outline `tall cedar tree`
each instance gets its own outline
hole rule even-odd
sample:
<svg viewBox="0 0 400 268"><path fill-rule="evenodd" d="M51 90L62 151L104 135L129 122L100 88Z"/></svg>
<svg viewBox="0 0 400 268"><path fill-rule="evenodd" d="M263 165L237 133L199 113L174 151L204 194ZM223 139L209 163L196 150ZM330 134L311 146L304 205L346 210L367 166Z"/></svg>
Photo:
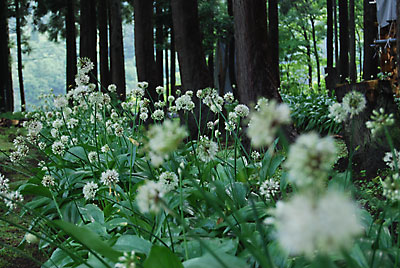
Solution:
<svg viewBox="0 0 400 268"><path fill-rule="evenodd" d="M171 82L170 80L171 86L171 92L175 92L176 88L176 53L175 40L175 36L173 27L171 27L170 38L171 39L170 46L170 53L171 57L170 62L170 72Z"/></svg>
<svg viewBox="0 0 400 268"><path fill-rule="evenodd" d="M23 78L23 74L22 55L22 38L21 19L20 0L16 0L14 1L15 7L16 26L17 46L17 51L18 73L19 83L20 93L21 107L21 111L25 111L26 106L25 97ZM24 4L23 1L22 4Z"/></svg>
<svg viewBox="0 0 400 268"><path fill-rule="evenodd" d="M348 17L348 0L339 0L339 27L340 41L339 68L340 80L342 83L345 82L349 75L349 58L348 54L349 50L349 40Z"/></svg>
<svg viewBox="0 0 400 268"><path fill-rule="evenodd" d="M155 66L156 64L156 82L157 86L162 86L163 84L163 26L162 22L160 18L162 11L162 9L159 1L156 1L155 6L156 18L157 18L155 27L156 29L155 37L156 53Z"/></svg>
<svg viewBox="0 0 400 268"><path fill-rule="evenodd" d="M327 65L328 69L334 68L333 67L333 6L334 0L327 0L327 45L326 43L327 51Z"/></svg>
<svg viewBox="0 0 400 268"><path fill-rule="evenodd" d="M227 48L229 55L228 54L229 68L229 78L231 85L235 85L237 84L236 79L236 74L235 67L236 69L235 62L235 39L234 34L232 34L229 40L228 49ZM227 0L227 5L228 15L232 17L233 19L233 5L232 0ZM237 87L231 87L233 88L233 92L235 96L238 96Z"/></svg>
<svg viewBox="0 0 400 268"><path fill-rule="evenodd" d="M98 2L98 21L99 43L99 53L100 75L101 88L104 92L104 90L110 83L110 71L109 67L108 46L108 1L102 0Z"/></svg>
<svg viewBox="0 0 400 268"><path fill-rule="evenodd" d="M124 55L123 39L122 28L121 5L121 0L110 0L110 13L111 29L110 33L111 53L111 82L117 86L117 91L118 97L122 100L126 100L126 89Z"/></svg>
<svg viewBox="0 0 400 268"><path fill-rule="evenodd" d="M134 18L135 22L134 26L135 48L136 64L138 81L145 81L149 83L148 92L150 98L154 101L157 99L157 94L154 87L158 86L156 78L157 78L156 68L154 56L154 48L153 25L153 1L145 0L133 0L134 14Z"/></svg>
<svg viewBox="0 0 400 268"><path fill-rule="evenodd" d="M237 77L238 95L239 101L246 104L255 103L259 97L263 96L272 99L282 100L278 91L274 84L274 78L272 70L277 67L271 67L269 58L268 35L266 5L265 0L255 0L251 1L245 0L233 0L234 23L236 56L237 60Z"/></svg>
<svg viewBox="0 0 400 268"><path fill-rule="evenodd" d="M375 49L371 45L377 37L377 27L374 23L377 21L376 14L376 4L370 4L368 0L364 0L363 4L364 14L364 48L363 79L366 80L372 79L377 77L378 69L378 58L375 54Z"/></svg>
<svg viewBox="0 0 400 268"><path fill-rule="evenodd" d="M66 27L66 62L67 60L66 67L66 82L67 92L73 86L75 78L77 71L77 55L76 38L75 15L75 0L67 0L66 7L65 23Z"/></svg>
<svg viewBox="0 0 400 268"><path fill-rule="evenodd" d="M93 84L97 82L97 31L96 8L96 0L81 0L80 5L81 10L80 25L80 57L87 57L93 62L94 66L93 70L91 72L90 80Z"/></svg>
<svg viewBox="0 0 400 268"><path fill-rule="evenodd" d="M8 16L8 9L6 1L0 1L0 112L6 112L13 111L14 102L13 95L12 83L11 66L10 58L9 41Z"/></svg>
<svg viewBox="0 0 400 268"><path fill-rule="evenodd" d="M280 87L280 83L279 60L279 23L278 4L278 0L269 0L268 3L269 34L270 38L270 54L271 64L271 71L273 78L274 87L278 88Z"/></svg>
<svg viewBox="0 0 400 268"><path fill-rule="evenodd" d="M350 38L349 42L350 62L349 69L350 67L349 73L350 79L352 83L355 83L357 78L356 61L356 49L355 28L355 5L354 0L349 0L349 31L350 33L349 38Z"/></svg>
<svg viewBox="0 0 400 268"><path fill-rule="evenodd" d="M179 64L183 89L186 90L188 89L193 90L202 89L211 86L212 83L210 74L207 68L206 62L203 50L198 18L198 0L171 0L173 24L176 47L178 54Z"/></svg>

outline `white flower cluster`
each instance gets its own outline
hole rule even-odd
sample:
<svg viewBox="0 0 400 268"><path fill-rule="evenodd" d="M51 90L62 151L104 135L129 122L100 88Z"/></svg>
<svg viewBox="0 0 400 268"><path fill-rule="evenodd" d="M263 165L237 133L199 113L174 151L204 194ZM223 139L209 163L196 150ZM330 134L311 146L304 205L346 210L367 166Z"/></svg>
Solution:
<svg viewBox="0 0 400 268"><path fill-rule="evenodd" d="M197 148L197 155L200 160L204 162L208 162L212 161L215 157L218 151L218 144L215 142L211 140L206 136L201 136Z"/></svg>
<svg viewBox="0 0 400 268"><path fill-rule="evenodd" d="M212 112L215 113L222 112L222 106L224 103L224 99L220 96L219 95L217 90L209 88L207 88L202 90L202 101L205 105L209 107Z"/></svg>
<svg viewBox="0 0 400 268"><path fill-rule="evenodd" d="M288 157L284 164L289 171L289 180L299 187L307 187L311 185L314 185L319 187L324 186L325 179L327 179L330 170L336 158L336 149L333 138L328 136L323 138L319 137L317 133L307 133L299 136L295 143L290 148Z"/></svg>
<svg viewBox="0 0 400 268"><path fill-rule="evenodd" d="M48 187L56 185L55 184L55 178L49 175L45 175L42 179L42 182L41 182L44 187Z"/></svg>
<svg viewBox="0 0 400 268"><path fill-rule="evenodd" d="M9 190L9 179L4 177L4 175L0 173L0 195L6 194Z"/></svg>
<svg viewBox="0 0 400 268"><path fill-rule="evenodd" d="M329 108L329 113L330 111L329 117L334 119L335 122L340 123L346 121L350 114L350 118L361 113L365 109L366 105L366 99L362 93L356 91L352 91L348 93L343 97L342 103L336 103L332 104Z"/></svg>
<svg viewBox="0 0 400 268"><path fill-rule="evenodd" d="M195 105L189 93L188 95L186 91L186 94L183 95L177 98L175 102L176 107L177 111L182 110L186 112L187 111L191 112L195 107Z"/></svg>
<svg viewBox="0 0 400 268"><path fill-rule="evenodd" d="M14 139L13 144L14 142L14 146L15 150L10 153L10 161L14 163L16 163L20 161L24 158L26 157L29 152L29 148L25 143L25 138L22 136L18 136L18 137ZM28 139L29 141L29 136Z"/></svg>
<svg viewBox="0 0 400 268"><path fill-rule="evenodd" d="M145 213L150 212L157 213L161 210L162 205L160 201L161 199L164 195L166 191L162 183L158 182L150 181L146 181L145 184L141 185L138 189L138 193L136 197L136 201L139 208L141 212Z"/></svg>
<svg viewBox="0 0 400 268"><path fill-rule="evenodd" d="M396 167L394 158L392 152L386 152L384 157L383 160L386 164L389 167L393 170L395 170L395 166ZM397 167L400 168L400 152L395 149L394 150L395 156L397 164Z"/></svg>
<svg viewBox="0 0 400 268"><path fill-rule="evenodd" d="M277 237L280 244L286 251L292 255L304 254L309 257L313 257L317 252L326 253L338 252L342 249L351 247L352 243L352 238L362 232L362 227L357 219L358 209L356 205L349 199L341 193L329 192L317 199L304 195L295 195L293 198L286 202L279 201L273 213L275 217L274 223L277 229Z"/></svg>
<svg viewBox="0 0 400 268"><path fill-rule="evenodd" d="M250 116L250 121L248 127L247 134L250 139L253 146L258 147L265 146L269 146L274 141L276 133L278 129L281 125L291 123L290 110L287 104L283 103L279 104L274 100L266 102L264 101L259 103L258 110L253 112Z"/></svg>
<svg viewBox="0 0 400 268"><path fill-rule="evenodd" d="M118 259L118 263L115 264L114 268L135 268L136 266L136 258L137 258L133 249L130 253L126 252L123 253L123 256L120 256Z"/></svg>
<svg viewBox="0 0 400 268"><path fill-rule="evenodd" d="M98 190L98 185L96 183L92 182L89 182L85 184L83 188L83 194L85 199L88 200L94 199Z"/></svg>
<svg viewBox="0 0 400 268"><path fill-rule="evenodd" d="M111 187L114 183L115 184L119 182L119 175L117 171L113 169L114 170L109 170L109 169L104 172L102 172L100 180L100 182L107 186Z"/></svg>
<svg viewBox="0 0 400 268"><path fill-rule="evenodd" d="M149 138L148 146L149 154L151 161L154 166L160 166L164 160L168 158L169 153L170 153L177 149L177 148L184 138L186 138L188 134L184 128L180 126L178 121L165 120L162 125L152 125L149 129L147 135Z"/></svg>
<svg viewBox="0 0 400 268"><path fill-rule="evenodd" d="M279 191L280 190L280 186L279 182L271 178L272 179L268 179L261 184L260 189L260 194L266 198L268 200L275 196Z"/></svg>
<svg viewBox="0 0 400 268"><path fill-rule="evenodd" d="M366 123L366 127L371 130L371 132L372 136L376 136L377 132L378 133L385 127L393 125L395 120L393 114L385 114L384 110L385 109L381 108L377 111L378 110L373 110L371 117L371 121L367 121Z"/></svg>
<svg viewBox="0 0 400 268"><path fill-rule="evenodd" d="M159 181L163 186L166 192L172 191L173 190L178 187L178 183L179 183L178 177L175 173L167 171L165 172L163 172L159 177Z"/></svg>

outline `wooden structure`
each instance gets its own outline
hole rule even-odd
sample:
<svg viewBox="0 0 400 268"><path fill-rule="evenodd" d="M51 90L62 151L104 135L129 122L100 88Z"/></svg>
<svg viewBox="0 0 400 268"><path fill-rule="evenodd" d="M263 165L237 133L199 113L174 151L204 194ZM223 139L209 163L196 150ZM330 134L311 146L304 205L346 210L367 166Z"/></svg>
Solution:
<svg viewBox="0 0 400 268"><path fill-rule="evenodd" d="M400 97L399 83L398 78L396 36L397 29L396 20L385 21L381 16L388 16L386 11L385 15L379 14L379 5L378 7L378 22L375 24L379 27L377 38L371 46L375 47L376 54L379 58L380 70L379 79L365 81L353 84L336 84L335 89L335 94L339 102L341 102L345 94L351 91L355 90L363 93L367 100L367 107L361 114L344 123L344 131L343 135L348 149L352 148L354 152L354 161L356 170L365 170L369 176L375 175L379 168L386 168L383 161L384 153L390 151L388 144L383 132L376 137L372 137L369 129L367 129L365 123L369 121L373 110L384 109L386 113L390 113L394 114L396 124L390 128L390 133L394 141L395 147L400 148L400 116L398 107L395 102L394 97ZM393 4L393 0L384 0L391 3L384 3L390 6ZM331 78L330 83L335 83L339 79ZM383 2L380 2L381 8Z"/></svg>

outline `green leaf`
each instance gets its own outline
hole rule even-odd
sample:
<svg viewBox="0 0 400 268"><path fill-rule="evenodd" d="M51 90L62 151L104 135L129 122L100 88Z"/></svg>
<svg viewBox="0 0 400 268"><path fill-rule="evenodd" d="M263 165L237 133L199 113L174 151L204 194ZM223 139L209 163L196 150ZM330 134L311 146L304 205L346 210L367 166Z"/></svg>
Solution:
<svg viewBox="0 0 400 268"><path fill-rule="evenodd" d="M183 266L178 257L168 248L154 245L151 249L150 255L149 256L143 264L144 268L153 268L157 267L168 268L183 268Z"/></svg>
<svg viewBox="0 0 400 268"><path fill-rule="evenodd" d="M104 224L104 215L102 211L98 206L91 204L87 204L84 208L80 208L81 211L84 212L85 215L90 222L97 222L101 224Z"/></svg>
<svg viewBox="0 0 400 268"><path fill-rule="evenodd" d="M26 194L31 194L37 196L42 196L50 198L52 198L51 194L48 188L45 187L41 185L39 185L27 183L20 186L19 189L20 193L25 195Z"/></svg>
<svg viewBox="0 0 400 268"><path fill-rule="evenodd" d="M81 161L82 160L87 161L87 157L84 148L80 146L77 146L70 148L65 154L63 158L68 161L75 162Z"/></svg>
<svg viewBox="0 0 400 268"><path fill-rule="evenodd" d="M216 268L241 268L248 267L248 266L245 261L237 257L220 252L216 252L219 259L225 264L223 265L214 257L211 254L207 253L201 257L196 258L188 260L183 263L184 268L211 268L209 267Z"/></svg>
<svg viewBox="0 0 400 268"><path fill-rule="evenodd" d="M115 249L119 251L129 252L133 250L136 252L141 253L145 253L143 254L149 255L152 245L149 241L135 235L121 235L123 236L119 237L116 243L113 247Z"/></svg>
<svg viewBox="0 0 400 268"><path fill-rule="evenodd" d="M77 226L71 223L59 220L54 220L56 221L52 221L56 226L64 231L73 238L80 243L90 249L115 262L117 261L122 254L109 246L108 244L101 240L99 236L89 229L85 227L81 226Z"/></svg>

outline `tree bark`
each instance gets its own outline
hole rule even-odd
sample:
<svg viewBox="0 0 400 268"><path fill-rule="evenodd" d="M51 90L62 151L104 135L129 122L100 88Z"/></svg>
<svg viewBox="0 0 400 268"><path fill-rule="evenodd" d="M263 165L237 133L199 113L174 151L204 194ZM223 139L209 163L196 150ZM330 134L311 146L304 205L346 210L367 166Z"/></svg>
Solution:
<svg viewBox="0 0 400 268"><path fill-rule="evenodd" d="M316 36L315 26L315 22L314 18L310 15L310 20L312 28L312 29L313 49L317 67L317 85L319 90L320 88L321 82L320 65L320 61L318 51Z"/></svg>
<svg viewBox="0 0 400 268"><path fill-rule="evenodd" d="M374 41L377 37L377 26L375 25L376 17L376 5L369 4L369 0L364 0L363 4L364 10L364 50L363 79L368 80L373 79L377 77L378 69L378 58L375 54L374 48L370 46Z"/></svg>
<svg viewBox="0 0 400 268"><path fill-rule="evenodd" d="M211 51L211 52L208 56L207 66L211 77L211 87L213 88L215 87L214 82L214 71L215 67L214 60L214 51Z"/></svg>
<svg viewBox="0 0 400 268"><path fill-rule="evenodd" d="M201 35L199 27L198 14L198 0L172 0L171 2L173 23L175 37L176 47L178 53L178 57L182 84L182 88L185 90L193 90L202 89L211 86L212 83L210 74L207 68L206 62L202 45Z"/></svg>
<svg viewBox="0 0 400 268"><path fill-rule="evenodd" d="M112 24L111 33L112 38L110 39L111 47L111 82L117 86L117 94L121 101L125 100L126 96L126 83L125 79L124 56L123 38L122 29L121 6L121 2L118 0L110 0L110 12Z"/></svg>
<svg viewBox="0 0 400 268"><path fill-rule="evenodd" d="M21 28L21 22L20 13L19 0L15 0L15 6L16 26L17 46L17 51L18 71L19 84L20 90L21 110L23 113L26 109L26 106L24 89L23 76L22 53Z"/></svg>
<svg viewBox="0 0 400 268"><path fill-rule="evenodd" d="M66 30L66 88L67 93L74 83L75 78L77 71L77 55L76 38L75 17L74 4L75 0L67 0L67 10L65 18Z"/></svg>
<svg viewBox="0 0 400 268"><path fill-rule="evenodd" d="M165 67L165 71L166 87L165 85L166 90L168 93L169 95L170 91L169 74L169 61L168 52L168 48L165 48L164 52L165 58L165 64L164 69Z"/></svg>
<svg viewBox="0 0 400 268"><path fill-rule="evenodd" d="M175 93L176 87L176 55L175 40L175 36L174 31L172 26L171 30L171 34L170 53L171 54L170 65L171 84L171 90L174 94Z"/></svg>
<svg viewBox="0 0 400 268"><path fill-rule="evenodd" d="M80 26L81 24L80 33L80 57L87 57L93 62L94 66L93 70L91 71L90 82L97 84L97 31L96 8L96 0L81 0L80 7L81 5L81 11Z"/></svg>
<svg viewBox="0 0 400 268"><path fill-rule="evenodd" d="M340 51L339 68L340 80L343 84L349 76L349 58L348 54L349 50L349 40L348 17L348 0L339 0L339 23L340 29L339 27L340 33Z"/></svg>
<svg viewBox="0 0 400 268"><path fill-rule="evenodd" d="M14 102L13 97L12 78L11 71L10 55L9 44L8 16L6 1L0 1L0 112L9 112L13 111L13 106Z"/></svg>
<svg viewBox="0 0 400 268"><path fill-rule="evenodd" d="M156 68L156 80L157 86L163 86L163 26L160 20L156 20L156 35L155 33L156 58L155 62ZM160 18L158 17L161 16L162 12L161 8L158 2L157 1L155 5L156 9L156 18Z"/></svg>
<svg viewBox="0 0 400 268"><path fill-rule="evenodd" d="M236 86L237 82L236 81L236 77L235 50L235 40L234 33L233 33L229 41L228 54L229 66L228 64L229 75L229 79L232 87L233 93L235 97L238 97L237 87ZM228 0L227 3L228 15L232 17L233 17L233 5L232 0Z"/></svg>
<svg viewBox="0 0 400 268"><path fill-rule="evenodd" d="M334 22L334 26L335 40L334 44L335 48L335 67L338 67L339 57L339 49L338 32L338 27L337 10L337 0L333 0L333 6Z"/></svg>
<svg viewBox="0 0 400 268"><path fill-rule="evenodd" d="M356 49L355 28L355 14L354 16L355 9L354 0L349 0L349 28L350 36L349 34L350 42L349 46L350 54L350 62L349 69L350 79L352 83L356 83L357 78L356 57Z"/></svg>
<svg viewBox="0 0 400 268"><path fill-rule="evenodd" d="M311 54L311 48L306 28L304 26L302 27L303 31L303 36L306 43L306 51L308 70L308 78L309 88L312 89L312 82L313 72Z"/></svg>
<svg viewBox="0 0 400 268"><path fill-rule="evenodd" d="M280 94L275 86L274 88L274 78L270 64L268 41L268 32L267 21L266 4L265 0L255 0L251 1L245 0L233 0L233 1L236 58L237 58L236 72L239 102L246 104L255 103L259 97L263 96L269 99L276 99L281 102Z"/></svg>
<svg viewBox="0 0 400 268"><path fill-rule="evenodd" d="M270 50L271 66L271 71L274 78L273 82L275 87L278 88L280 87L280 83L279 60L279 21L278 4L278 0L268 0L268 14L269 24L268 22L269 31L268 36L270 37L269 40L270 47L269 52Z"/></svg>
<svg viewBox="0 0 400 268"><path fill-rule="evenodd" d="M103 0L99 0L98 3L98 15L99 13L98 19L99 41L99 53L100 75L101 88L103 92L107 88L110 83L110 71L109 67L108 44L108 12L107 1Z"/></svg>
<svg viewBox="0 0 400 268"><path fill-rule="evenodd" d="M147 95L151 100L155 101L158 99L158 95L155 91L155 87L158 86L156 78L157 74L156 66L154 56L154 48L153 25L153 1L145 0L134 0L134 16L135 22L134 26L135 34L135 50L136 62L138 81L145 81L149 83Z"/></svg>
<svg viewBox="0 0 400 268"><path fill-rule="evenodd" d="M333 68L333 4L335 0L327 0L327 48L327 65L328 69Z"/></svg>

